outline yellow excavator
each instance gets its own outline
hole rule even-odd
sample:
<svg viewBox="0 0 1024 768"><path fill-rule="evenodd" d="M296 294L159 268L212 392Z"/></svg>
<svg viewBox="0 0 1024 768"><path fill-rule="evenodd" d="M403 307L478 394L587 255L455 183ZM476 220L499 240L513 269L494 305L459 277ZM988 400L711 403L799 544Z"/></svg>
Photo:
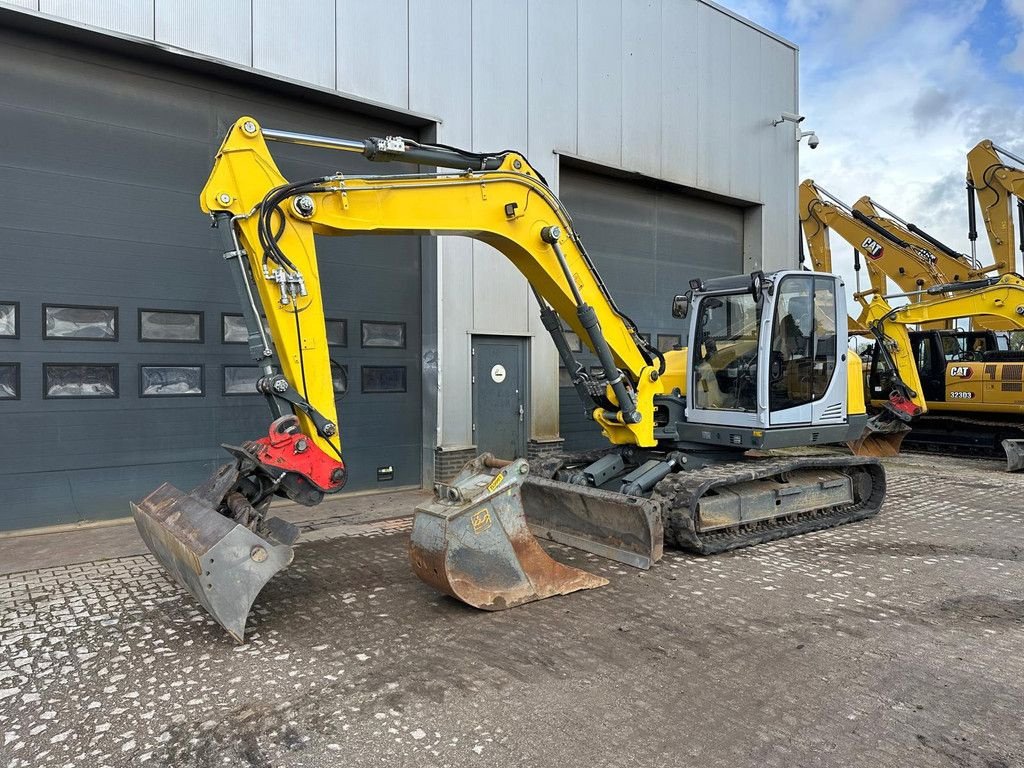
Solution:
<svg viewBox="0 0 1024 768"><path fill-rule="evenodd" d="M816 269L832 270L832 256L828 233L831 228L865 257L872 288L854 293L863 310L852 324L853 332L876 339L869 362L867 389L870 405L913 417L913 429L905 437L910 443L934 449L970 449L990 453L1004 450L1010 471L1024 470L1024 395L1019 391L1023 354L1010 351L1004 331L1024 328L1024 283L1013 273L985 277L997 266L983 267L975 259L959 254L864 196L851 208L808 179L800 187L801 223ZM890 295L885 289L887 276L904 292ZM888 303L899 297L911 303L894 308ZM969 320L970 329L956 328L956 320Z"/></svg>
<svg viewBox="0 0 1024 768"><path fill-rule="evenodd" d="M1006 337L991 330L961 331L914 330L923 325L965 317L983 320L999 320L1010 329L1024 329L1024 280L1010 273L979 286L976 281L935 287L935 294L946 296L930 301L891 307L888 297L871 296L871 291L855 295L865 309L860 316L877 338L868 367L869 402L876 407L889 403L885 396L893 388L887 383L894 375L917 394L910 399L918 409L913 427L917 442L928 442L934 447L957 447L995 450L1001 444L1007 454L1009 471L1024 469L1019 458L1024 450L1024 393L1021 388L1024 353L1007 350Z"/></svg>
<svg viewBox="0 0 1024 768"><path fill-rule="evenodd" d="M521 459L480 456L451 481L434 485L435 500L416 509L410 544L411 567L424 581L478 608L493 610L605 583L603 579L552 560L534 538L539 536L646 569L659 559L665 543L706 555L867 518L877 513L885 495L885 471L874 458L832 453L770 452L858 439L867 425L861 361L848 347L844 285L836 275L793 270L690 281L670 309L687 333L688 348L663 353L649 343L611 298L566 210L538 172L518 152L478 153L391 137L351 140L266 129L244 116L229 129L201 195L201 206L221 231L249 331L249 350L264 372L257 385L275 416L267 435L239 446L225 446L233 458L207 482L187 494L166 483L132 508L140 532L153 554L232 636L241 642L250 606L263 585L290 562L297 529L267 513L274 495L311 505L342 489L345 479L315 247L316 236L461 234L491 245L523 274L538 298L542 320L586 410L610 444L603 452L553 457L530 467ZM443 170L381 175L329 175L290 182L277 169L267 141L320 147ZM565 323L601 361L597 375L577 361L562 329Z"/></svg>

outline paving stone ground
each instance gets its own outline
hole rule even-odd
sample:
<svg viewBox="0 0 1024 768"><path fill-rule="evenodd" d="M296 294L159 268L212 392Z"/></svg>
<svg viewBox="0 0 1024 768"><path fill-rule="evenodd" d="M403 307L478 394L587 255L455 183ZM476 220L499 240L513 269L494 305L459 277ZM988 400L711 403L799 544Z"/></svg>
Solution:
<svg viewBox="0 0 1024 768"><path fill-rule="evenodd" d="M266 587L250 619L246 645L236 645L166 577L148 554L0 577L0 768L48 766L464 766L894 766L1005 768L1024 765L1024 477L1006 475L992 462L906 456L889 464L890 495L879 518L704 560L672 552L651 572L639 572L564 549L557 556L609 577L610 586L497 613L480 613L438 595L411 575L406 556L408 520L319 527L297 551L295 564Z"/></svg>

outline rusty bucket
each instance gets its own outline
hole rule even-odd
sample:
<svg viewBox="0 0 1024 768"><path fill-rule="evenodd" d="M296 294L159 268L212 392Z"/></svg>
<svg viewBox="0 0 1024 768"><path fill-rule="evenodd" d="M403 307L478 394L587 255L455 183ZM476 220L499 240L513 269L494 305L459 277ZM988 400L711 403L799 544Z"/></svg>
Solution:
<svg viewBox="0 0 1024 768"><path fill-rule="evenodd" d="M177 583L187 590L236 641L243 642L246 621L251 607L259 592L272 577L291 563L293 556L292 545L299 531L291 524L275 518L266 518L258 533L223 513L225 499L239 478L236 464L226 464L206 483L186 494L167 482L137 504L131 503L132 511L140 535L151 552Z"/></svg>
<svg viewBox="0 0 1024 768"><path fill-rule="evenodd" d="M472 606L485 610L500 610L549 597L602 586L608 583L606 579L553 560L538 543L529 529L523 507L522 486L530 468L525 460L505 462L484 454L466 465L451 484L435 484L435 500L416 508L410 543L410 558L414 572L426 583Z"/></svg>
<svg viewBox="0 0 1024 768"><path fill-rule="evenodd" d="M868 423L860 437L847 443L853 454L862 456L881 457L890 457L898 455L903 441L911 429L905 422L897 420L885 421L873 417Z"/></svg>

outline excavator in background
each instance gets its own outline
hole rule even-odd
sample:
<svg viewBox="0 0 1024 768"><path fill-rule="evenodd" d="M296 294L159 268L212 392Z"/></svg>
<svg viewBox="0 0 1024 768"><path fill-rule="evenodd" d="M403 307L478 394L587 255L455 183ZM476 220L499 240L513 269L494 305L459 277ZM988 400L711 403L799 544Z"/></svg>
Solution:
<svg viewBox="0 0 1024 768"><path fill-rule="evenodd" d="M856 334L874 339L866 387L872 407L912 416L912 430L904 437L909 444L935 449L970 449L988 453L1005 451L1010 472L1024 469L1024 396L1019 392L1024 354L1010 352L1005 331L1024 328L1024 284L1018 275L985 276L997 267L983 267L976 259L957 252L864 196L851 208L808 179L800 187L801 223L816 269L832 270L829 228L853 246L856 260L863 254L871 282L870 289L853 294L863 309L850 328ZM886 277L898 285L903 293L888 294ZM888 301L904 297L910 304L893 308ZM969 330L956 327L956 320L969 320Z"/></svg>
<svg viewBox="0 0 1024 768"><path fill-rule="evenodd" d="M862 196L853 206L854 216L863 221L869 220L884 229L897 238L908 243L910 247L933 258L946 279L954 283L983 279L991 273L1003 274L995 264L985 266L974 256L958 252L916 225L906 221L868 196ZM981 331L1006 332L1017 326L998 317L986 315L971 318L971 332ZM963 330L952 329L948 332L957 338L959 343L968 342L973 345L977 343L977 337L972 336L968 339ZM1003 343L1009 337L997 335L992 339L995 344ZM926 289L935 287L926 283L920 287Z"/></svg>
<svg viewBox="0 0 1024 768"><path fill-rule="evenodd" d="M878 513L885 494L885 473L877 459L843 454L771 454L772 450L843 442L860 437L867 424L860 357L848 349L844 284L836 275L792 270L692 281L673 301L672 315L687 323L688 348L660 353L613 301L562 204L521 154L510 151L482 154L394 137L351 140L264 129L252 117L242 117L229 129L199 200L225 239L225 262L235 280L248 330L250 354L264 372L257 385L275 417L266 436L239 446L225 446L233 458L198 489L185 493L166 483L132 508L140 533L154 555L236 640L241 642L250 605L266 582L291 561L297 529L267 514L275 494L310 506L342 488L345 480L314 237L334 235L464 235L489 244L519 269L538 298L542 318L588 416L599 425L610 447L597 453L552 457L531 468L521 459L506 462L485 455L468 464L454 481L435 484L435 500L416 509L410 543L410 563L420 579L469 604L490 611L602 584L604 579L553 561L536 541L537 535L645 569L658 560L665 543L706 555L863 519ZM372 160L402 161L443 171L380 175L331 174L293 182L282 177L267 146L267 140L354 152ZM562 325L566 323L600 359L600 375L588 371L573 355Z"/></svg>
<svg viewBox="0 0 1024 768"><path fill-rule="evenodd" d="M938 299L892 307L887 298L866 291L855 296L863 308L860 318L877 338L868 357L866 389L871 407L892 409L894 388L916 407L901 409L913 417L907 442L933 450L970 450L990 454L1005 451L1008 471L1024 470L1024 352L1009 351L1006 336L991 330L914 330L924 325L968 317L1016 330L1024 330L1024 280L1010 273L1002 277L932 287Z"/></svg>
<svg viewBox="0 0 1024 768"><path fill-rule="evenodd" d="M884 227L862 212L854 209L808 178L799 186L799 213L801 226L807 242L813 269L830 272L833 268L829 231L834 231L854 247L854 267L858 281L855 291L860 292L859 277L862 256L872 291L879 296L888 294L887 278L892 280L904 294L920 301L934 300L938 294L927 293L926 289L959 281L970 276L964 264L941 253L937 255L929 250L917 247ZM851 329L864 330L863 320L851 321ZM947 328L949 323L941 323L934 327Z"/></svg>
<svg viewBox="0 0 1024 768"><path fill-rule="evenodd" d="M977 203L981 209L986 231L988 235L994 262L991 268L1002 274L1016 273L1017 267L1017 247L1024 255L1024 236L1018 245L1013 212L1015 199L1018 225L1024 234L1024 159L986 139L977 144L967 155L967 195L969 230L968 235L973 251L978 237L976 217ZM1007 164L1003 158L1011 160L1016 166Z"/></svg>

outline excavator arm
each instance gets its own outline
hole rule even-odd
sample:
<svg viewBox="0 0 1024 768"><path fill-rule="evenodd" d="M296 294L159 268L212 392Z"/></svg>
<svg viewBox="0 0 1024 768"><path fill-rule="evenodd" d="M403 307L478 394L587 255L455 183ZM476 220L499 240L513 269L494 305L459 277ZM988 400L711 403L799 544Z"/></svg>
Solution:
<svg viewBox="0 0 1024 768"><path fill-rule="evenodd" d="M990 269L997 270L1000 275L1016 272L1017 247L1014 217L1014 198L1017 198L1017 211L1018 223L1024 231L1024 160L986 139L974 147L967 155L967 178L969 227L969 237L973 245L977 238L975 196L982 212L982 216L991 247L994 263ZM1004 157L1011 159L1022 167L1006 164ZM1024 253L1024 239L1020 245Z"/></svg>
<svg viewBox="0 0 1024 768"><path fill-rule="evenodd" d="M454 234L471 237L493 246L523 273L544 307L556 313L598 355L607 380L587 407L612 443L654 446L653 396L662 392L655 360L660 354L640 337L633 323L617 309L572 227L570 217L536 171L516 152L477 157L457 150L422 146L397 138L352 142L333 140L333 148L362 154L370 159L402 160L455 168L453 172L349 177L339 174L291 183L280 173L268 149L266 139L307 144L315 139L297 134L262 130L252 118L242 117L232 127L217 154L214 167L200 198L203 210L230 227L247 262L268 321L284 377L322 418L320 425L309 413L297 412L303 427L325 451L340 448L335 434L325 434L322 425L336 423L314 235ZM559 348L560 325L546 320ZM582 395L596 391L593 385L576 387Z"/></svg>
<svg viewBox="0 0 1024 768"><path fill-rule="evenodd" d="M242 117L229 129L199 202L223 236L226 260L239 294L248 331L250 355L264 370L255 388L266 397L275 418L266 437L228 448L236 460L189 494L166 483L132 509L141 535L157 558L233 637L241 641L249 608L266 581L290 563L298 529L266 514L274 494L311 506L345 485L315 236L462 234L489 244L511 261L528 280L541 306L541 317L590 414L612 444L656 448L655 399L671 381L663 355L641 337L633 323L615 306L558 200L523 156L511 151L484 155L392 137L354 141L263 129L250 117ZM661 552L661 518L655 502L574 486L568 495L555 484L523 487L528 465L520 459L507 467L486 454L468 465L451 485L437 485L438 501L417 513L410 549L414 569L425 581L478 607L492 609L603 584L606 580L550 560L528 531L519 493L542 494L546 535L577 546L593 540L595 551L647 567ZM349 177L340 173L291 182L281 174L267 146L268 140L324 147L360 154L371 160L394 160L451 171ZM563 330L564 321L599 358L603 375L593 377L575 361Z"/></svg>
<svg viewBox="0 0 1024 768"><path fill-rule="evenodd" d="M905 293L919 293L927 288L952 282L953 278L942 273L938 266L936 257L929 251L917 248L888 230L868 216L849 207L808 179L801 183L799 190L800 220L808 244L815 269L831 271L832 263L828 236L829 230L833 230L854 247L857 255L863 258L871 284L869 293L881 296L886 294L886 278L891 279ZM850 321L851 330L862 334L867 324L864 316Z"/></svg>
<svg viewBox="0 0 1024 768"><path fill-rule="evenodd" d="M968 255L958 252L913 223L903 219L868 196L863 196L856 201L852 207L854 217L862 221L868 221L880 227L894 237L905 242L913 249L922 254L927 254L926 258L933 260L939 273L952 282L957 282L983 277L995 267L984 268Z"/></svg>

